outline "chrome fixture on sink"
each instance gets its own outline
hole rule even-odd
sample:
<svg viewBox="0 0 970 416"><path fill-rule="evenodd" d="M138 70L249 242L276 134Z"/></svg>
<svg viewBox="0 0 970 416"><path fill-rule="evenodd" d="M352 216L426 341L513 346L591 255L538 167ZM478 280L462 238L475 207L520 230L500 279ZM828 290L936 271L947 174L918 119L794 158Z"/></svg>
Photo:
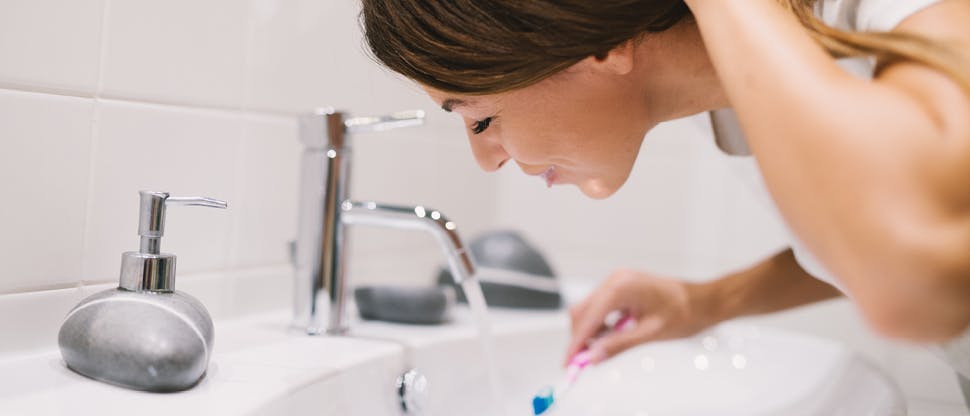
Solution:
<svg viewBox="0 0 970 416"><path fill-rule="evenodd" d="M410 369L398 377L396 381L397 392L401 407L401 410L404 415L423 415L425 410L429 407L428 385L428 381L426 377L415 369Z"/></svg>
<svg viewBox="0 0 970 416"><path fill-rule="evenodd" d="M186 293L175 290L176 255L160 251L166 220L167 207L173 205L199 206L226 209L227 202L205 197L172 197L166 192L141 191L138 232L140 239L140 251L123 253L118 287L97 293L85 299L67 314L58 334L58 342L64 361L70 369L91 378L132 389L159 392L181 391L195 386L206 372L213 351L214 329L211 317L202 303Z"/></svg>
<svg viewBox="0 0 970 416"><path fill-rule="evenodd" d="M396 206L370 202L350 201L348 189L352 138L355 133L387 130L423 124L424 111L409 111L378 117L346 118L344 114L330 109L322 109L300 118L300 135L304 148L301 160L301 176L297 239L292 251L295 274L295 313L293 325L312 335L323 333L340 334L347 332L346 306L347 286L346 268L347 226L353 224L428 231L434 235L443 248L454 280L459 284L474 275L474 266L471 256L456 230L457 226L438 211L420 206ZM326 324L322 323L324 307L329 310Z"/></svg>

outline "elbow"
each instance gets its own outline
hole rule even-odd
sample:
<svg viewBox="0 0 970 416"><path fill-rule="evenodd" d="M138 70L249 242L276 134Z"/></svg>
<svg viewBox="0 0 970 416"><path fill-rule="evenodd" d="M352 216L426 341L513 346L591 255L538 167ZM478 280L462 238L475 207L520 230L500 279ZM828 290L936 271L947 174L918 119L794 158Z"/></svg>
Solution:
<svg viewBox="0 0 970 416"><path fill-rule="evenodd" d="M949 299L956 301L970 311L970 215L956 220L938 223L934 226L923 227L918 233L911 233L908 238L900 232L897 254L906 264L901 264L901 271L910 271L905 275L900 275L898 279L908 279L912 285L923 288L927 293L942 301Z"/></svg>
<svg viewBox="0 0 970 416"><path fill-rule="evenodd" d="M870 276L862 286L857 300L862 313L871 326L878 332L888 337L918 342L942 342L962 334L970 325L970 227L937 228L933 230L925 229L917 235L898 234L893 238L888 240L890 248L883 251L883 255L873 261L864 273Z"/></svg>

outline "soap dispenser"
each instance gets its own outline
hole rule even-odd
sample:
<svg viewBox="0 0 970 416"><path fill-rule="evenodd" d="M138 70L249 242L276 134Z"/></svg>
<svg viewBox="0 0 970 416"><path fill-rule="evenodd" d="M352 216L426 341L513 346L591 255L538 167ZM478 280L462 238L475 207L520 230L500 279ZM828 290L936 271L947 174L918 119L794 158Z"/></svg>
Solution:
<svg viewBox="0 0 970 416"><path fill-rule="evenodd" d="M205 373L213 347L213 323L205 307L197 300L185 293L174 291L176 256L160 252L160 242L164 232L166 206L174 204L226 208L225 202L209 198L196 197L176 198L164 192L140 191L140 215L138 231L141 240L139 252L123 252L119 287L92 295L84 300L68 313L59 331L58 342L64 360L69 368L85 376L119 386L138 390L162 392L185 390L195 385Z"/></svg>

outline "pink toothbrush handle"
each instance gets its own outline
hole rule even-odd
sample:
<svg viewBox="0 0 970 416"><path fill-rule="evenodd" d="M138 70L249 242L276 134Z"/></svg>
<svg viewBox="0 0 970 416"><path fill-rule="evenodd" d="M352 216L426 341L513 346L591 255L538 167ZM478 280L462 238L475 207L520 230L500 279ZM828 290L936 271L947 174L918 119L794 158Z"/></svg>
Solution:
<svg viewBox="0 0 970 416"><path fill-rule="evenodd" d="M592 363L592 354L588 348L584 348L572 357L567 367L566 374L566 379L569 384L573 383L580 373L584 369ZM625 331L635 325L635 321L631 315L625 315L615 323L612 328L613 331Z"/></svg>

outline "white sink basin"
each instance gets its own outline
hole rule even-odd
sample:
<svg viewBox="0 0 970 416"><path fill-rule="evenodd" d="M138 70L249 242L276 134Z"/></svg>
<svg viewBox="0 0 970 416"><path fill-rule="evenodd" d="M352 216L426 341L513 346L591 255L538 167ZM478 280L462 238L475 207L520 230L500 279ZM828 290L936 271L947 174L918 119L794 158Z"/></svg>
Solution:
<svg viewBox="0 0 970 416"><path fill-rule="evenodd" d="M875 368L836 343L813 337L747 325L723 325L691 339L649 344L629 351L584 373L572 390L548 414L557 416L736 415L754 416L759 415L906 415L906 405L894 384ZM400 370L414 367L426 377L430 385L424 415L500 415L503 411L490 396L486 365L476 333L469 327L418 327L372 323L357 324L355 336L393 338L406 345ZM531 398L540 387L555 383L562 372L559 364L568 333L564 315L493 311L496 357L504 390L503 405L507 416L532 415ZM347 415L398 415L397 402L388 398L393 396L389 371L372 368L359 371L347 371L325 381L328 387L309 386L262 409L264 414L295 414L314 403L320 403L367 400L369 411L356 411L353 405L344 406ZM374 385L388 386L386 398L374 395ZM371 391L366 396L354 395L351 386ZM364 371L386 379L366 379Z"/></svg>
<svg viewBox="0 0 970 416"><path fill-rule="evenodd" d="M688 340L660 343L639 347L591 370L560 403L555 415L774 415L796 416L801 415L905 415L906 407L895 386L884 376L864 361L834 343L796 334L745 326L722 326L701 336Z"/></svg>
<svg viewBox="0 0 970 416"><path fill-rule="evenodd" d="M289 310L216 325L216 347L207 376L193 389L180 393L158 394L132 391L87 379L67 370L56 350L42 351L30 356L0 360L0 373L14 376L0 379L0 414L63 415L127 415L135 408L141 416L182 414L231 415L276 415L401 416L395 381L404 371L414 367L428 379L429 389L424 415L439 416L531 416L531 398L540 387L555 383L561 375L560 361L567 338L567 320L563 313L491 310L494 325L495 351L504 394L497 400L490 394L487 367L477 333L467 310L457 309L455 323L441 326L411 326L372 322L354 322L352 337L309 337L288 330ZM905 406L895 387L886 377L837 344L812 337L743 325L726 325L692 339L650 344L630 351L583 374L571 393L559 399L552 415L562 416L725 415L905 415Z"/></svg>

